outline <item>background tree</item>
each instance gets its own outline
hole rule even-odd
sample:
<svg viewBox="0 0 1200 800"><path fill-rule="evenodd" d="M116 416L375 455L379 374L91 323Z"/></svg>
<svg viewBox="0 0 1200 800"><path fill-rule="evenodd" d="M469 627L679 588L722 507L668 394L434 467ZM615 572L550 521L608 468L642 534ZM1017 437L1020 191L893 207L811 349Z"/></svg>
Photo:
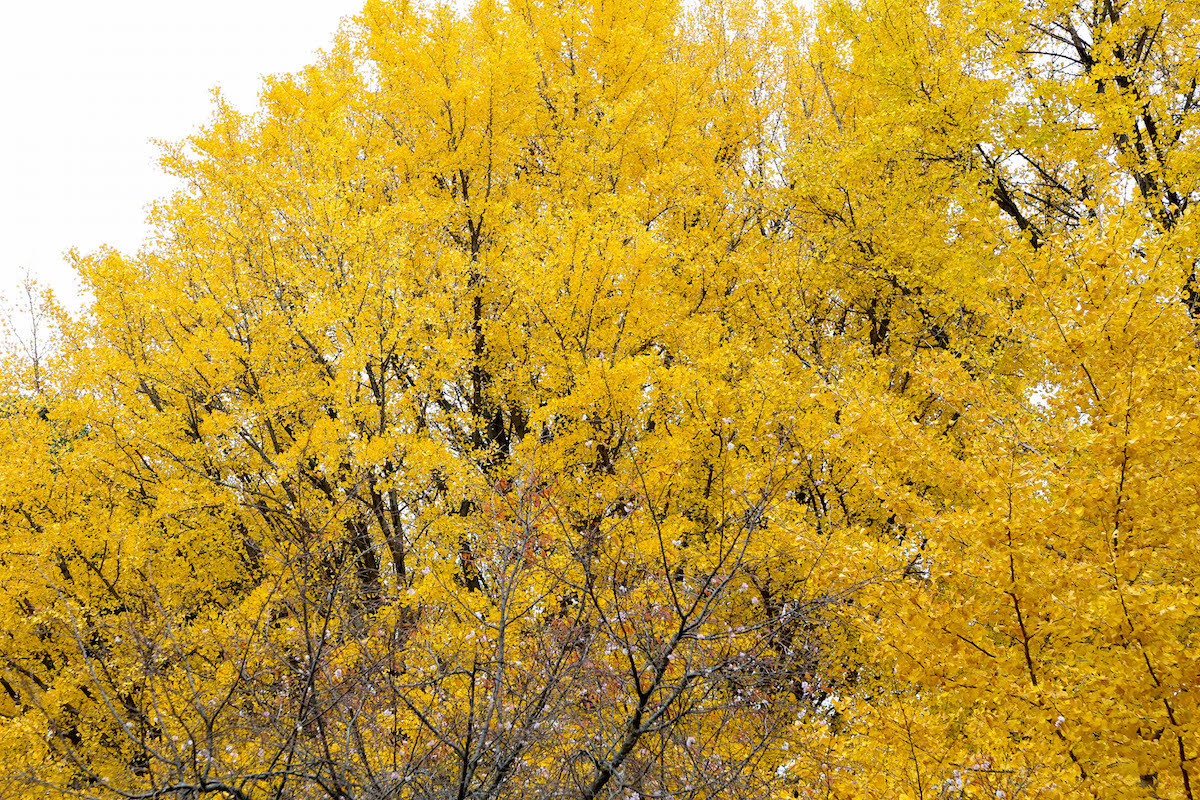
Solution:
<svg viewBox="0 0 1200 800"><path fill-rule="evenodd" d="M1195 16L1191 3L936 5L915 11L885 3L826 5L803 60L796 64L797 107L817 131L792 151L792 207L801 241L851 289L812 297L813 320L833 321L869 340L877 389L842 391L845 419L869 445L870 461L861 472L893 516L895 539L914 554L905 579L861 594L865 639L888 643L877 654L880 681L848 702L853 729L833 742L847 758L848 774L822 769L821 790L856 796L1192 796L1195 790L1195 719L1177 708L1196 706L1188 650L1195 554L1182 530L1195 525L1192 419L1196 389L1193 287L1197 245L1188 210L1195 195Z"/></svg>

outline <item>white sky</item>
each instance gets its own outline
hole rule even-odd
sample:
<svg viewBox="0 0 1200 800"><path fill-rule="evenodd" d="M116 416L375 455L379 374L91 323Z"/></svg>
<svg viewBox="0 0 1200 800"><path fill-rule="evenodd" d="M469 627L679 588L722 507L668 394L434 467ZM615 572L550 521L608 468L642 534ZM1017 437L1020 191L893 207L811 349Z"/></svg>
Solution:
<svg viewBox="0 0 1200 800"><path fill-rule="evenodd" d="M6 80L0 99L0 293L12 301L25 268L69 306L78 308L77 286L62 254L74 246L87 253L106 243L123 251L136 251L148 232L143 223L147 204L171 192L173 185L156 164L158 151L150 139L180 140L209 120L212 88L219 86L237 109L249 110L255 105L262 75L294 71L313 61L317 51L330 43L342 17L358 13L363 0L65 0L0 0L0 73Z"/></svg>

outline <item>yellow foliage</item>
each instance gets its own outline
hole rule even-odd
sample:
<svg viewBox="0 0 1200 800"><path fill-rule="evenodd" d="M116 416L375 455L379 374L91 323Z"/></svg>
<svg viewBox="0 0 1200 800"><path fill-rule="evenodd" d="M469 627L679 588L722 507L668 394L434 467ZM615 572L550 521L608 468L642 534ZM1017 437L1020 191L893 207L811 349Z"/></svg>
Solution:
<svg viewBox="0 0 1200 800"><path fill-rule="evenodd" d="M1196 87L1199 8L1187 0L1096 4L826 2L810 16L786 3L477 3L465 12L373 0L317 65L269 80L254 114L217 104L211 125L163 154L181 189L154 209L157 238L140 253L76 256L95 301L79 320L58 314L54 358L17 352L3 361L8 399L0 403L0 771L16 796L303 798L438 797L1193 797L1196 774L1200 392L1197 379Z"/></svg>

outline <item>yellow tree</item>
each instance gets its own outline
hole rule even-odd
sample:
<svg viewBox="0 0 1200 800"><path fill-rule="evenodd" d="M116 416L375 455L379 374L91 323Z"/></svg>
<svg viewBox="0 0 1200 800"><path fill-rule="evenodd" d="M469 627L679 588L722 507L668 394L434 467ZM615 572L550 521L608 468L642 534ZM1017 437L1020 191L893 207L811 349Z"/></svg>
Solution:
<svg viewBox="0 0 1200 800"><path fill-rule="evenodd" d="M882 3L827 4L795 73L796 108L816 131L790 150L790 209L805 220L798 239L819 269L843 275L844 290L797 297L791 304L870 342L872 380L836 387L844 414L870 454L857 472L891 512L894 541L913 555L904 579L862 593L862 634L878 679L846 701L852 729L830 740L850 771L813 770L810 785L849 796L1192 796L1195 790L1194 663L1189 659L1196 555L1185 531L1195 527L1195 234L1186 220L1196 193L1196 7L1190 3L937 4L918 10Z"/></svg>
<svg viewBox="0 0 1200 800"><path fill-rule="evenodd" d="M77 260L96 300L83 320L64 323L54 386L7 417L4 604L5 770L28 792L145 797L242 797L759 796L785 784L792 721L813 699L803 676L821 673L844 638L845 599L877 571L829 552L826 503L809 452L835 425L836 410L809 397L820 375L744 325L750 297L778 262L769 238L782 222L765 208L780 113L771 94L779 19L747 7L709 7L687 15L673 5L478 5L467 15L374 2L319 66L269 83L255 117L219 105L212 125L164 158L185 187L156 211L159 241L136 257L103 252Z"/></svg>
<svg viewBox="0 0 1200 800"><path fill-rule="evenodd" d="M0 592L4 769L23 795L293 797L974 796L1189 796L1195 780L1195 630L1195 231L1195 8L1181 3L897 5L826 3L812 21L793 8L750 4L479 3L466 14L374 1L316 67L269 82L254 116L219 105L211 126L165 155L184 189L157 209L158 240L137 256L104 252L77 259L96 300L84 319L62 321L57 361L35 381L14 361L3 419L5 547Z"/></svg>

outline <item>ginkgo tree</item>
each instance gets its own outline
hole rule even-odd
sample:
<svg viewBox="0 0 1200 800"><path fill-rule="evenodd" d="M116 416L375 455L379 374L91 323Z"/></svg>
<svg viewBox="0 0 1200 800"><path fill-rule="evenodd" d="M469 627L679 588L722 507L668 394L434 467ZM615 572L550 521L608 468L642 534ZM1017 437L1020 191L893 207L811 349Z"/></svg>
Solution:
<svg viewBox="0 0 1200 800"><path fill-rule="evenodd" d="M478 3L466 11L373 1L313 68L268 81L253 115L219 104L208 127L163 155L182 189L154 210L157 238L140 253L76 256L94 302L79 319L59 313L53 359L5 361L0 608L0 759L16 796L307 798L1192 796L1196 753L1196 501L1195 154L1196 8L1186 2L1079 5L938 3L919 9L879 0L802 9L766 4Z"/></svg>
<svg viewBox="0 0 1200 800"><path fill-rule="evenodd" d="M918 10L871 2L824 6L797 74L810 76L795 104L815 131L790 152L791 207L805 219L803 238L819 263L844 275L845 292L798 298L818 321L861 325L872 344L876 384L838 386L844 412L872 456L859 470L894 515L895 540L914 554L904 580L873 585L860 594L861 628L879 680L847 701L855 727L832 741L846 771L822 770L821 790L849 796L1194 796L1198 747L1193 645L1196 505L1196 236L1189 211L1196 197L1196 11L1190 3L939 4Z"/></svg>
<svg viewBox="0 0 1200 800"><path fill-rule="evenodd" d="M840 609L864 576L840 570L800 501L815 478L802 450L834 413L803 400L816 378L758 358L756 337L729 316L741 272L760 269L761 213L744 159L765 157L765 38L726 39L732 25L767 26L751 9L684 20L676 7L475 7L469 16L372 3L356 31L306 74L270 81L254 118L220 106L211 126L164 157L185 188L156 212L160 243L135 257L102 251L77 262L96 299L85 319L63 322L55 386L8 417L6 596L6 771L34 789L132 796L615 796L626 792L762 795L786 784L783 748L799 710L813 703L800 686L845 637Z"/></svg>

